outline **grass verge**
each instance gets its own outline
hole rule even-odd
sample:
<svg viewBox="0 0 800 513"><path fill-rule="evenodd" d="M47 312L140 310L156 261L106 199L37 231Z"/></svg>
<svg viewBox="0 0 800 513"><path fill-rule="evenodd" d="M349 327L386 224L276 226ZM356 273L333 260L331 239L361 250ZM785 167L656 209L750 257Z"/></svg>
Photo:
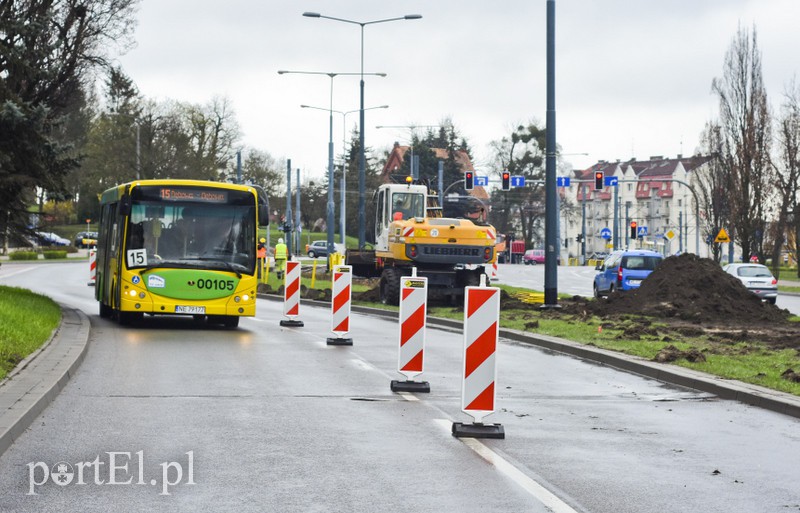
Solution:
<svg viewBox="0 0 800 513"><path fill-rule="evenodd" d="M61 320L61 311L58 305L47 297L19 288L0 286L0 379L4 378L17 364L47 341Z"/></svg>

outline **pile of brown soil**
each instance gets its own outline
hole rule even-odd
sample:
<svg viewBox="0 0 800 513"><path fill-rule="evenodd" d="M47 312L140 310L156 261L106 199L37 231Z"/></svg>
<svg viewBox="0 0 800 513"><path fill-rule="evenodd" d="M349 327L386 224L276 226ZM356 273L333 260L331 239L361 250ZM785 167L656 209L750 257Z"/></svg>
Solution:
<svg viewBox="0 0 800 513"><path fill-rule="evenodd" d="M586 302L585 308L591 313L601 317L617 314L638 314L663 318L674 318L697 324L728 325L761 325L765 323L784 324L789 313L761 300L745 288L739 280L723 271L719 265L709 259L704 259L692 254L683 254L679 256L668 257L636 290L612 293L607 300Z"/></svg>

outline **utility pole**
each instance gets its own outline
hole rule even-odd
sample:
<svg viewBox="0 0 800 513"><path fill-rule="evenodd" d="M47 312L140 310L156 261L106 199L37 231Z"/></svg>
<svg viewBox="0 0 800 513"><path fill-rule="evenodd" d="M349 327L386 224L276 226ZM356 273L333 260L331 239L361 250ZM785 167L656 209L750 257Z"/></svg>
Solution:
<svg viewBox="0 0 800 513"><path fill-rule="evenodd" d="M545 255L544 304L541 308L558 308L557 301L557 259L556 250L560 251L558 244L558 223L556 173L556 123L555 100L555 0L547 0L546 60L547 64L546 90L547 94L546 109L545 196Z"/></svg>
<svg viewBox="0 0 800 513"><path fill-rule="evenodd" d="M296 247L296 252L299 256L301 253L300 249L301 247L301 235L302 231L301 224L301 213L300 204L301 200L300 173L299 167L296 171L296 183L295 194L296 200L295 227L296 227L295 234L296 242L295 249Z"/></svg>
<svg viewBox="0 0 800 513"><path fill-rule="evenodd" d="M236 183L238 184L242 184L242 169L241 150L238 150L236 156L237 154L237 178Z"/></svg>
<svg viewBox="0 0 800 513"><path fill-rule="evenodd" d="M291 257L292 253L292 241L291 237L292 229L292 216L291 193L291 159L287 159L287 182L286 207L284 234L285 242L287 245L288 256Z"/></svg>
<svg viewBox="0 0 800 513"><path fill-rule="evenodd" d="M582 249L582 258L581 265L586 265L586 199L586 183L581 184L582 194L581 200L582 206L582 235L581 239Z"/></svg>
<svg viewBox="0 0 800 513"><path fill-rule="evenodd" d="M443 208L444 203L443 188L443 181L444 163L441 159L438 162L438 187L439 205Z"/></svg>

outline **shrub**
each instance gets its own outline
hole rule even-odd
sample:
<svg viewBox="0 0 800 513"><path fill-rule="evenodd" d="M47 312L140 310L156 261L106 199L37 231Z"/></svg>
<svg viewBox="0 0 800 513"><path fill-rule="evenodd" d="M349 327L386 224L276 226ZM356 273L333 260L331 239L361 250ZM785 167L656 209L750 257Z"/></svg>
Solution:
<svg viewBox="0 0 800 513"><path fill-rule="evenodd" d="M23 251L17 251L9 253L9 259L13 261L20 260L38 260L38 254L34 251L27 251L21 250Z"/></svg>
<svg viewBox="0 0 800 513"><path fill-rule="evenodd" d="M43 251L43 255L45 259L62 259L66 258L67 254L67 250L46 250L48 251Z"/></svg>

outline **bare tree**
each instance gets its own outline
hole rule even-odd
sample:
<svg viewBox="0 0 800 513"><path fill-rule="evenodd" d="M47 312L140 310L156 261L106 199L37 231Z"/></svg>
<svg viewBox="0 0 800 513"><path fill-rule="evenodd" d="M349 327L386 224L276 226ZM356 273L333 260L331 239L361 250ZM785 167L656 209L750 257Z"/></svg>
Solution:
<svg viewBox="0 0 800 513"><path fill-rule="evenodd" d="M246 156L243 163L243 178L246 183L251 183L263 187L271 199L276 197L280 197L285 194L285 188L284 184L285 176L285 169L278 162L278 161L267 152L254 149L250 149L245 152Z"/></svg>
<svg viewBox="0 0 800 513"><path fill-rule="evenodd" d="M701 137L701 144L705 152L715 157L705 166L701 166L692 176L692 181L698 193L700 220L700 232L709 243L713 260L720 262L722 250L720 245L713 242L713 238L719 233L720 229L730 225L731 214L728 196L732 178L730 172L730 168L724 165L721 157L722 153L722 143L719 126L708 121Z"/></svg>
<svg viewBox="0 0 800 513"><path fill-rule="evenodd" d="M731 208L732 236L740 245L745 259L752 254L758 254L760 260L764 261L763 246L770 189L770 178L772 167L768 164L771 139L770 116L762 75L761 55L758 49L755 26L751 34L740 26L725 57L722 77L713 79L712 90L719 97L720 113L721 156L722 162L731 178L727 197Z"/></svg>
<svg viewBox="0 0 800 513"><path fill-rule="evenodd" d="M797 242L800 235L800 223L797 218L800 214L800 89L794 81L786 89L780 115L777 121L778 127L777 141L778 147L777 161L774 165L776 180L779 192L778 213L773 232L772 263L773 273L778 277L782 249L785 243L793 242L793 251L797 256ZM786 235L789 228L794 228L794 236L786 240Z"/></svg>

